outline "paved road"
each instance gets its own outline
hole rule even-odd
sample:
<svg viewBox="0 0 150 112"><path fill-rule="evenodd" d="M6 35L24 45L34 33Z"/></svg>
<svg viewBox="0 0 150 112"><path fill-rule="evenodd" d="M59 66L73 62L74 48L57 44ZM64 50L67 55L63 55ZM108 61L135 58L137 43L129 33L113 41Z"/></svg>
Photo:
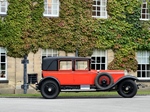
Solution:
<svg viewBox="0 0 150 112"><path fill-rule="evenodd" d="M41 98L0 98L0 112L149 112L150 110L150 96L136 96L133 98L124 98L118 97L92 98L59 98L51 100L49 100Z"/></svg>

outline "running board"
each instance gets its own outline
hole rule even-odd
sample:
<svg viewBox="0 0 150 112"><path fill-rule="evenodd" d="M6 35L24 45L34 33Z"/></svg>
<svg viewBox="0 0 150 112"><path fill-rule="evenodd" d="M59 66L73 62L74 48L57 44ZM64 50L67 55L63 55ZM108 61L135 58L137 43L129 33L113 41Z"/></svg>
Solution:
<svg viewBox="0 0 150 112"><path fill-rule="evenodd" d="M67 90L62 89L61 92L96 92L98 90L94 89L65 89Z"/></svg>

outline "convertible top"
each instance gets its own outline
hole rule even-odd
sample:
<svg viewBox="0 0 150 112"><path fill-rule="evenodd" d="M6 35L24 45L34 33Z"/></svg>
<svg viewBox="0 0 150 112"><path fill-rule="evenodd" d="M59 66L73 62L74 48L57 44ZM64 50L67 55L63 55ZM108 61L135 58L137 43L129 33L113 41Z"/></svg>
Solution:
<svg viewBox="0 0 150 112"><path fill-rule="evenodd" d="M42 64L42 70L54 70L54 71L58 70L58 60L74 60L72 61L77 60L91 60L91 58L87 57L45 57L44 59L43 57Z"/></svg>

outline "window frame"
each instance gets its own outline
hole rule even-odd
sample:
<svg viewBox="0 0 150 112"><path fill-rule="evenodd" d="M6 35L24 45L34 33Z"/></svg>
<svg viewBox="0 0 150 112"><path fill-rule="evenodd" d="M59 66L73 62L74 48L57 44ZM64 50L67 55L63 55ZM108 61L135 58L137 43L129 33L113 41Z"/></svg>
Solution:
<svg viewBox="0 0 150 112"><path fill-rule="evenodd" d="M148 67L147 68L148 64L150 68L150 62L149 63L150 59L150 51L139 51L136 53L138 64L137 77L139 80L150 80L150 77L148 77L148 71L150 74L150 69L149 70L147 69ZM146 73L145 74L145 77L142 76L142 72ZM139 72L141 76L139 78L138 76L138 72ZM141 68L139 71L139 66ZM141 69L144 68L146 69ZM140 54L142 55L139 55Z"/></svg>
<svg viewBox="0 0 150 112"><path fill-rule="evenodd" d="M7 15L8 3L8 1L6 0L0 0L0 16L2 16ZM2 8L4 8L5 12L2 12ZM3 1L5 5L3 6L2 7L2 3Z"/></svg>
<svg viewBox="0 0 150 112"><path fill-rule="evenodd" d="M0 81L5 80L7 80L8 76L7 71L7 52L5 48L1 47L0 46L0 67L1 69L1 64L5 64L5 69L3 69L5 70L0 69ZM5 62L2 62L1 59L2 57L1 56L5 56ZM1 74L4 70L5 73L5 77L1 77L2 74ZM3 53L5 54L2 54L2 49L4 52Z"/></svg>
<svg viewBox="0 0 150 112"><path fill-rule="evenodd" d="M58 50L52 49L42 49L41 53L41 57L42 59L46 57L58 57Z"/></svg>
<svg viewBox="0 0 150 112"><path fill-rule="evenodd" d="M144 21L150 20L150 15L147 1L143 0L142 4L141 5L141 11L140 16L140 20L146 20ZM145 11L144 13L142 12ZM145 8L144 6L145 4Z"/></svg>
<svg viewBox="0 0 150 112"><path fill-rule="evenodd" d="M59 0L55 0L56 2L57 3L52 3L55 1L53 0L44 0L44 9L43 16L48 17L59 17L59 8L60 4ZM48 2L51 2L51 6L53 8L49 8L48 5L50 5ZM51 14L50 15L48 10L50 10ZM54 10L56 11L56 14L54 14ZM53 9L56 7L53 6L57 6L56 9ZM45 1L46 1L46 2L45 3ZM47 11L47 12L46 13L46 11Z"/></svg>
<svg viewBox="0 0 150 112"><path fill-rule="evenodd" d="M96 59L95 61L94 62L91 60L91 70L92 68L93 70L92 65L93 63L95 65L95 70L103 70L107 70L107 51L105 50L101 50L95 49L93 52L92 56L91 54L91 58L92 60L92 57L97 57L95 58L100 57L100 60L98 64ZM102 68L102 64L104 64L105 64L105 69L101 69ZM103 57L105 57L105 62L103 63L102 60ZM97 66L96 65L100 64L99 65L101 66L99 67L100 69L97 69Z"/></svg>
<svg viewBox="0 0 150 112"><path fill-rule="evenodd" d="M107 7L107 0L93 0L92 10L92 17L98 18L107 19L108 18ZM95 15L93 15L94 11L95 13ZM100 15L98 15L99 12ZM98 9L99 7L99 11ZM103 15L104 13L104 17ZM98 4L98 2L99 2L99 3ZM100 3L102 4L99 4ZM95 8L95 9L94 10L94 8Z"/></svg>

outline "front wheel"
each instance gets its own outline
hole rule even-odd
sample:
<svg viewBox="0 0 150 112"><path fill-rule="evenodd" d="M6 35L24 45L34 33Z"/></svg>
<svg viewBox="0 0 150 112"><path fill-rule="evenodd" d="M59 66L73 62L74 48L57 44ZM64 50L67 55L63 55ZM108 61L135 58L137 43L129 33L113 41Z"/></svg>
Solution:
<svg viewBox="0 0 150 112"><path fill-rule="evenodd" d="M125 80L119 84L118 87L118 91L117 89L118 94L125 98L131 98L135 96L137 92L137 87L136 83L132 80Z"/></svg>
<svg viewBox="0 0 150 112"><path fill-rule="evenodd" d="M41 86L41 94L44 98L49 99L53 99L57 97L60 91L59 88L58 84L54 81L50 80L48 80L44 82L43 83Z"/></svg>

